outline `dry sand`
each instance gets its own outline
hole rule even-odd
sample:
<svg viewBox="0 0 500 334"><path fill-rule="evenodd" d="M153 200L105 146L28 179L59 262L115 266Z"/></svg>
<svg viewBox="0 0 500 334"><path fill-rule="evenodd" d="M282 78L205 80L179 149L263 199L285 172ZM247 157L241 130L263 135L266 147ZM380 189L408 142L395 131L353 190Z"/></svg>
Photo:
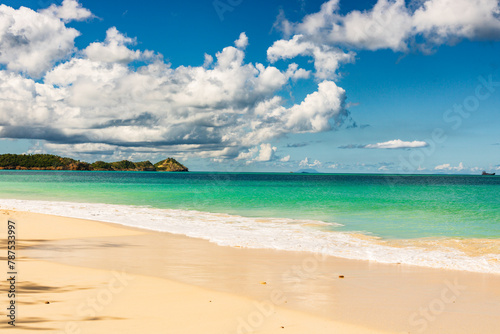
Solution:
<svg viewBox="0 0 500 334"><path fill-rule="evenodd" d="M29 213L4 211L0 215L0 237L3 247L2 261L5 269L7 218L16 221L17 237L16 328L9 326L7 316L0 323L0 329L30 333L37 330L53 333L350 333L498 333L500 326L500 276L492 275L340 259L306 253L221 247L200 239L124 227L119 225ZM8 306L7 289L3 280L0 305Z"/></svg>

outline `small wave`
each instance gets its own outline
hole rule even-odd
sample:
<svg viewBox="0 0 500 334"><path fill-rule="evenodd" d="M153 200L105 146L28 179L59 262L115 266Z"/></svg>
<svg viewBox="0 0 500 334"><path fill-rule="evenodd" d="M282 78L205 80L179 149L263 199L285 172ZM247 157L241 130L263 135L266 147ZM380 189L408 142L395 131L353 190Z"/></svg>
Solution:
<svg viewBox="0 0 500 334"><path fill-rule="evenodd" d="M224 214L197 211L120 205L18 200L1 200L0 209L6 209L109 222L135 227L205 239L222 246L235 246L253 248L263 248L293 251L305 251L352 259L376 261L383 263L397 263L430 267L500 274L500 252L489 252L484 250L480 253L464 252L465 247L450 247L450 245L461 245L455 241L442 242L434 240L425 242L417 240L387 241L379 238L357 233L329 231L317 227L328 225L341 225L322 221L278 218L255 218ZM479 245L483 245L479 241L475 242Z"/></svg>

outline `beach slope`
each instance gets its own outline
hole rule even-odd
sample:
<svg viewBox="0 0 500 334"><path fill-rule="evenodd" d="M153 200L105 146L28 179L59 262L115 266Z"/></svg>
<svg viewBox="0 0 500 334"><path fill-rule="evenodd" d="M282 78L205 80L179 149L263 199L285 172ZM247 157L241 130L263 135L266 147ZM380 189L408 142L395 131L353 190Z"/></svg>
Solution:
<svg viewBox="0 0 500 334"><path fill-rule="evenodd" d="M0 216L5 227L9 218L17 224L17 250L16 315L15 326L9 326L7 317L0 323L0 329L18 332L46 331L52 333L242 333L303 333L307 332L366 333L367 329L359 326L337 322L281 307L235 294L221 292L160 278L128 273L122 270L104 270L80 267L27 257L28 252L42 257L48 242L81 240L99 237L110 240L108 247L112 247L113 238L129 236L133 237L148 234L139 230L97 222L28 213L3 211ZM7 293L0 295L0 305L8 305ZM66 250L52 248L61 258L65 258ZM115 260L102 256L101 260L104 267ZM6 232L3 228L1 236L5 248ZM2 256L2 262L6 262L6 258Z"/></svg>

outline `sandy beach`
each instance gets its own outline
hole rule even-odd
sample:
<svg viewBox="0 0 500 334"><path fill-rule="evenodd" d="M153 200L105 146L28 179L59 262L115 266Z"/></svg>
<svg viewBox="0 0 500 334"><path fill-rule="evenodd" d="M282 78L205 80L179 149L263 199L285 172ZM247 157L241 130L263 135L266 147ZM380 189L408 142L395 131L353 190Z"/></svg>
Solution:
<svg viewBox="0 0 500 334"><path fill-rule="evenodd" d="M500 320L500 277L496 275L343 259L302 252L291 252L219 246L204 240L98 222L22 212L1 211L1 235L4 267L7 276L6 247L8 218L16 223L17 250L16 313L15 327L8 324L9 318L4 318L0 325L1 330L25 332L41 331L55 333L345 333L497 333ZM0 301L5 308L10 302L4 288Z"/></svg>

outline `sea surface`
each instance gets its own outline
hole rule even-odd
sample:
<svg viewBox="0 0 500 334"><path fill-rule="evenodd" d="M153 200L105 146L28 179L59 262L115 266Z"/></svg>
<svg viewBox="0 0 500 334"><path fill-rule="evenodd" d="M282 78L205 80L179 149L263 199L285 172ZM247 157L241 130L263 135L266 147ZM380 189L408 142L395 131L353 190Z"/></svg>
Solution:
<svg viewBox="0 0 500 334"><path fill-rule="evenodd" d="M347 258L500 274L500 176L322 174L272 173L216 173L200 172L178 173L136 172L13 171L0 171L0 209L13 209L98 220L203 238L221 245L316 252Z"/></svg>

